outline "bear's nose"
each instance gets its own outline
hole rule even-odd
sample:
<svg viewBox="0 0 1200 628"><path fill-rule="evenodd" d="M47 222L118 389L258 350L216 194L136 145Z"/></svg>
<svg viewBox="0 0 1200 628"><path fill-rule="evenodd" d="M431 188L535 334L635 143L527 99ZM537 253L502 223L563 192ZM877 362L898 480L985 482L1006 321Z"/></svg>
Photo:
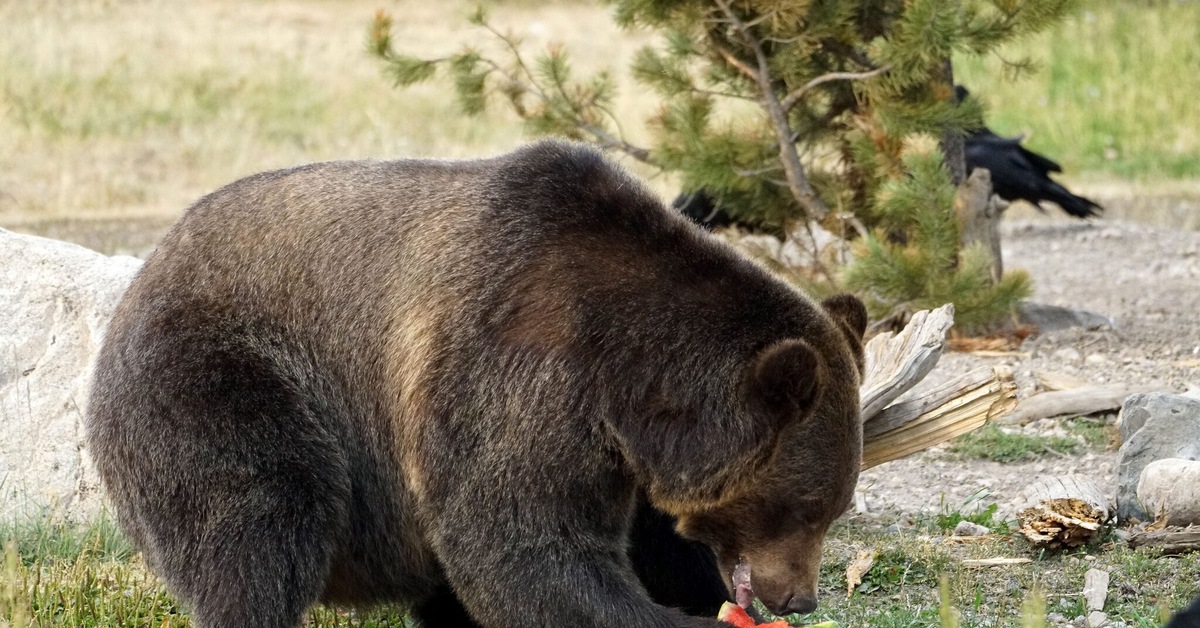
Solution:
<svg viewBox="0 0 1200 628"><path fill-rule="evenodd" d="M781 615L790 614L807 614L816 610L818 604L815 596L797 595L791 595L781 609L777 609L777 614Z"/></svg>

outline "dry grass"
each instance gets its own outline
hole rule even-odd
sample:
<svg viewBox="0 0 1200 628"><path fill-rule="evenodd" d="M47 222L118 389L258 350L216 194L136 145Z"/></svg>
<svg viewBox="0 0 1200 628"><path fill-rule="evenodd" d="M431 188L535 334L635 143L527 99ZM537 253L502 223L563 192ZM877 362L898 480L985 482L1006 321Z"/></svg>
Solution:
<svg viewBox="0 0 1200 628"><path fill-rule="evenodd" d="M0 136L10 145L0 152L0 225L55 216L125 216L173 214L205 192L245 174L317 160L366 157L425 156L471 156L507 150L523 140L521 126L502 112L467 121L458 113L445 86L431 85L402 91L393 88L364 49L366 25L376 9L383 8L400 17L396 39L407 49L436 54L480 37L464 20L473 3L463 0L434 3L411 0L401 2L292 0L286 2L221 0L181 3L170 0L47 2L0 0ZM510 26L533 46L543 46L552 38L568 43L583 70L623 63L641 41L617 32L604 8L591 3L536 5L506 4L493 10L497 22ZM636 90L625 90L621 112L648 106Z"/></svg>

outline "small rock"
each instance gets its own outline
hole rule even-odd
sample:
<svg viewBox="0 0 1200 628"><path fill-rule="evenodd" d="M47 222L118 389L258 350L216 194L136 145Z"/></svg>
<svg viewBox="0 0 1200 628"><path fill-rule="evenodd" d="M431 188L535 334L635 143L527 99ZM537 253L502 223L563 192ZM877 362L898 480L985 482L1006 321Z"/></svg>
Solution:
<svg viewBox="0 0 1200 628"><path fill-rule="evenodd" d="M1084 359L1086 365L1093 366L1102 366L1110 363L1111 361L1106 357L1100 354L1090 354Z"/></svg>
<svg viewBox="0 0 1200 628"><path fill-rule="evenodd" d="M1102 628L1108 626L1107 617L1105 613L1098 611L1092 611L1087 617L1087 626L1090 628Z"/></svg>
<svg viewBox="0 0 1200 628"><path fill-rule="evenodd" d="M1076 349L1069 347L1063 348L1053 352L1051 357L1055 360L1061 362L1078 362L1081 358L1081 354Z"/></svg>
<svg viewBox="0 0 1200 628"><path fill-rule="evenodd" d="M1137 498L1152 520L1165 519L1165 524L1173 526L1186 526L1200 523L1200 461L1167 458L1152 462L1143 469L1137 488Z"/></svg>
<svg viewBox="0 0 1200 628"><path fill-rule="evenodd" d="M969 521L959 521L954 530L954 535L959 536L983 536L989 534L990 530L986 527Z"/></svg>

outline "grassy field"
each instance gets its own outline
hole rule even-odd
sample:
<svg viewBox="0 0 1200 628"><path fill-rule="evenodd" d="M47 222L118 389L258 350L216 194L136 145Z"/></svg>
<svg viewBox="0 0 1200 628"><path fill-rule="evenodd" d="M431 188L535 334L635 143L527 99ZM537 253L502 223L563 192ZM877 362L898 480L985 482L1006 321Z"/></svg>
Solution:
<svg viewBox="0 0 1200 628"><path fill-rule="evenodd" d="M1106 570L1111 578L1104 610L1109 620L1129 628L1153 628L1200 592L1200 553L1174 557L1129 549L1108 530L1091 546L1058 552L1034 548L1016 533L1016 522L1003 519L984 492L960 504L943 503L939 512L918 516L848 515L834 525L826 544L820 582L821 607L812 616L787 618L797 626L831 619L843 628L1061 626L1087 614L1082 594L1085 573L1090 569ZM113 627L177 627L190 625L188 616L143 564L140 557L108 519L83 528L48 523L0 524L5 566L0 574L0 627L31 626ZM993 430L960 440L942 455L951 460L1019 461L1113 447L1113 426L1109 419L1078 418L1063 424L1070 437L1044 438ZM316 607L306 624L315 627L412 627L402 608L353 610ZM866 551L875 560L856 585L847 588L847 567ZM967 541L951 535L956 524L965 520L987 527L992 534ZM997 558L1022 558L1029 562L991 567L971 566L967 560Z"/></svg>
<svg viewBox="0 0 1200 628"><path fill-rule="evenodd" d="M524 139L521 128L502 113L464 121L451 104L448 88L436 85L396 91L365 51L366 27L378 7L406 17L397 29L397 38L405 47L437 54L478 36L465 22L472 3L462 0L434 3L414 1L263 1L211 0L183 3L155 0L132 2L89 0L35 3L24 0L0 0L0 203L0 225L50 217L127 216L176 213L200 195L245 174L317 160L412 155L445 157L472 156L507 150ZM495 19L522 34L531 46L544 46L552 39L570 40L584 68L626 58L643 40L619 35L602 8L587 4L551 4L540 9L527 5L497 7Z"/></svg>
<svg viewBox="0 0 1200 628"><path fill-rule="evenodd" d="M1058 158L1066 170L1092 180L1115 178L1148 180L1200 178L1200 79L1200 49L1194 44L1200 28L1200 7L1193 2L1106 1L1085 2L1083 11L1047 31L1002 50L998 57L957 59L956 77L989 105L989 123L999 134L1027 134L1029 147ZM1015 81L1006 80L1003 59L1015 60L1025 58L1035 61L1038 70Z"/></svg>

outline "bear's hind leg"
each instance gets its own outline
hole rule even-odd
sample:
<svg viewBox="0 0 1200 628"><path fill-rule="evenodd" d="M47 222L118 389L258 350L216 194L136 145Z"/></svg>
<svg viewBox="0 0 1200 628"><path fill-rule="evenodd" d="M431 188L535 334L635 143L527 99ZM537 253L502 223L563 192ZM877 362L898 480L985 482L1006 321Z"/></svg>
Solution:
<svg viewBox="0 0 1200 628"><path fill-rule="evenodd" d="M278 493L269 496L255 490L247 499L249 512L239 512L207 530L195 552L196 568L185 575L188 602L197 628L228 628L237 627L294 628L300 625L308 609L317 602L329 576L333 540L321 516L310 511L314 504L303 496Z"/></svg>
<svg viewBox="0 0 1200 628"><path fill-rule="evenodd" d="M128 378L128 397L114 397L99 428L106 453L107 479L120 515L136 529L149 564L185 604L198 628L295 628L325 590L332 563L348 522L349 470L337 424L328 418L337 412L312 392L316 387L299 374L286 375L280 361L225 340L221 343L191 343L176 352L153 354L161 362L149 362L144 377Z"/></svg>

